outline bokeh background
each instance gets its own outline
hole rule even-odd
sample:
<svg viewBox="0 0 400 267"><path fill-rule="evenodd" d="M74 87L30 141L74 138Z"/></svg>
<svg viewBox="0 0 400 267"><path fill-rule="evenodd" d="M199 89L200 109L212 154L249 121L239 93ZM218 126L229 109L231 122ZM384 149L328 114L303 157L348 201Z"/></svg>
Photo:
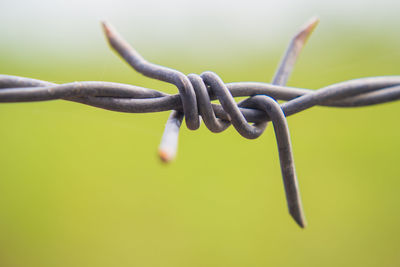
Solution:
<svg viewBox="0 0 400 267"><path fill-rule="evenodd" d="M398 102L364 108L346 109L316 107L288 118L299 180L309 227L303 230L292 221L286 209L274 135L270 127L258 140L245 140L231 128L220 134L212 134L203 126L197 132L182 127L177 160L171 165L162 164L157 157L156 151L168 113L150 114L125 114L106 111L62 100L36 103L0 104L0 266L234 266L400 266L400 184L398 156L400 145L398 119L400 106ZM190 74L212 69L226 82L241 81L258 81L269 82L291 36L310 16L319 15L321 21L302 54L288 85L316 89L335 82L367 76L399 75L400 58L399 1L342 1L220 1L206 0L198 1L48 0L32 1L0 0L0 73L24 76L62 83L83 80L99 80L129 83L175 93L175 87L143 77L134 71L110 50L102 34L99 21L107 19L149 60Z"/></svg>

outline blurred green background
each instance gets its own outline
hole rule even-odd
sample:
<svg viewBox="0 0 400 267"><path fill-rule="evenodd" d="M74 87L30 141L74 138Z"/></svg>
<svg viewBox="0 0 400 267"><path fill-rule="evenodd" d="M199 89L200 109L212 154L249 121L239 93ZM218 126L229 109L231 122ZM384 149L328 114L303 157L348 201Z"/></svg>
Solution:
<svg viewBox="0 0 400 267"><path fill-rule="evenodd" d="M157 157L156 152L168 114L123 114L59 100L52 102L0 104L0 266L330 266L400 266L400 208L398 151L400 146L398 119L400 106L398 102L358 109L314 108L288 118L297 170L309 228L300 229L287 213L274 134L271 127L257 140L246 140L231 128L220 134L212 134L203 126L197 132L182 127L177 160L169 165L162 164ZM190 73L213 70L226 82L243 81L269 81L292 34L312 15L319 14L321 23L303 51L289 85L316 89L339 81L368 76L399 75L400 50L398 2L392 1L335 1L331 3L314 1L250 1L246 3L205 0L201 2L163 1L21 1L1 0L0 5L0 73L24 76L62 83L83 80L99 80L129 83L175 93L173 86L146 78L133 71L109 49L102 35L99 19L108 19L149 60Z"/></svg>

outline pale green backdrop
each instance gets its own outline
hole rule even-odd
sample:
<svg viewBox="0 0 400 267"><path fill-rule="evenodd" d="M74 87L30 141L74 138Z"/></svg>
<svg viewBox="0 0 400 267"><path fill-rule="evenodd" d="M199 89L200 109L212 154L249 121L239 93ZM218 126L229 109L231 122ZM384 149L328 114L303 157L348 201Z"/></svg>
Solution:
<svg viewBox="0 0 400 267"><path fill-rule="evenodd" d="M121 114L63 101L37 103L0 104L0 266L102 266L387 266L400 266L400 179L399 149L400 145L398 119L400 112L400 102L358 109L313 108L288 119L301 191L309 227L303 230L292 221L286 209L274 135L270 127L258 140L246 140L231 128L222 134L212 134L203 126L195 132L182 127L178 156L175 162L167 166L158 161L156 151L168 113L150 114ZM157 63L176 68L186 73L213 70L226 82L241 81L269 81L292 33L312 15L319 14L322 21L301 56L289 85L316 89L335 82L367 76L400 75L400 20L397 14L399 4L393 1L339 1L325 6L315 1L285 1L281 3L252 1L247 4L219 1L212 6L209 1L186 4L179 1L153 3L116 1L116 5L106 1L69 2L57 1L1 1L0 73L25 76L62 83L80 80L100 80L130 83L173 93L177 90L172 86L148 79L134 72L110 50L102 36L99 19L108 18L145 57ZM166 34L167 29L174 29L172 34Z"/></svg>

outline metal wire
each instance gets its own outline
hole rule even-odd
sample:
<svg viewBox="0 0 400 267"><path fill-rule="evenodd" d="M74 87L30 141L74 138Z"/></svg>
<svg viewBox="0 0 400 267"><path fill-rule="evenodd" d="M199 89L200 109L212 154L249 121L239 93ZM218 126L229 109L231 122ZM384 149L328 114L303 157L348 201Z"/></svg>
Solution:
<svg viewBox="0 0 400 267"><path fill-rule="evenodd" d="M216 133L223 131L231 125L245 138L253 139L259 137L264 131L269 120L273 124L278 147L281 169L289 212L299 226L305 227L306 223L300 197L294 164L289 132L286 117L317 105L336 107L356 107L379 104L400 99L400 76L369 77L337 83L317 90L304 89L285 86L298 56L306 41L318 22L318 18L313 18L302 27L292 39L271 84L255 82L238 82L225 84L217 74L208 71L199 75L193 74L185 75L179 71L148 62L135 50L107 23L103 23L105 34L112 48L137 71L146 76L173 84L178 88L179 94L171 95L156 90L125 84L93 81L58 84L29 78L7 75L0 75L0 102L25 102L63 99L118 112L138 113L159 112L172 110L166 125L159 149L161 160L170 161L176 156L179 130L184 117L188 129L197 130L200 125L200 116L209 130ZM234 97L245 97L249 98L236 104ZM210 102L218 99L221 106ZM280 105L276 100L288 101Z"/></svg>

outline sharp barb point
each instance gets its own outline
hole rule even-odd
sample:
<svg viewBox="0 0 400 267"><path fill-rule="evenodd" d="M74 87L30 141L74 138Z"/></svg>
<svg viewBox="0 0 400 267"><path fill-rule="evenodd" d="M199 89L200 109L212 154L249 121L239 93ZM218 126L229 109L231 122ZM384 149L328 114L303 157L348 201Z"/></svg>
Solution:
<svg viewBox="0 0 400 267"><path fill-rule="evenodd" d="M320 21L318 17L312 17L310 20L303 25L298 33L295 38L296 41L300 42L302 46L303 46L308 39L311 34L319 23L319 21Z"/></svg>
<svg viewBox="0 0 400 267"><path fill-rule="evenodd" d="M299 213L299 210L291 210L289 212L291 216L295 221L301 228L305 228L307 227L307 223L302 213Z"/></svg>
<svg viewBox="0 0 400 267"><path fill-rule="evenodd" d="M302 207L298 184L293 161L293 155L291 151L291 143L289 133L286 122L284 122L286 130L285 134L281 133L276 136L278 142L278 146L283 143L286 147L286 149L282 149L283 153L280 157L281 161L281 166L285 189L287 203L289 210L289 212L298 225L303 228L305 227L305 219L303 213L303 207ZM272 81L272 84L279 85L286 85L299 55L308 37L311 33L318 23L319 19L315 17L313 17L301 27L300 31L293 37L278 68ZM285 140L281 137L287 135ZM290 172L286 173L288 170L292 170Z"/></svg>

